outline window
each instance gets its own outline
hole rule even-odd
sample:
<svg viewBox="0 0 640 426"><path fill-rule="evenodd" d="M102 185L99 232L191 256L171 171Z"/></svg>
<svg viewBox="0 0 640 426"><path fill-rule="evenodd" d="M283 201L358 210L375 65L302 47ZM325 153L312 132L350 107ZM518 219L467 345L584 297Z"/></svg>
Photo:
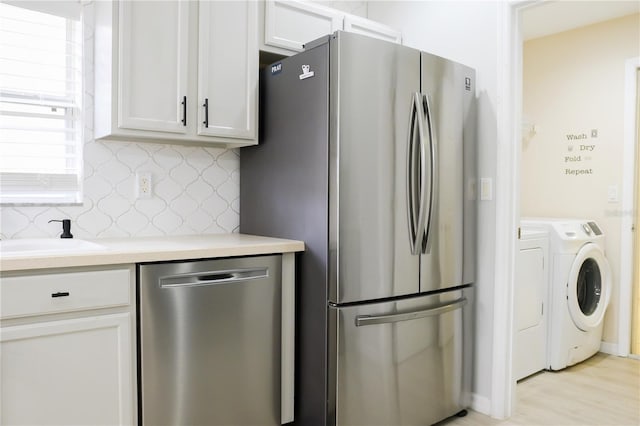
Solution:
<svg viewBox="0 0 640 426"><path fill-rule="evenodd" d="M72 1L15 1L0 4L0 202L4 204L68 204L81 202L82 168L82 36L79 16L80 4Z"/></svg>

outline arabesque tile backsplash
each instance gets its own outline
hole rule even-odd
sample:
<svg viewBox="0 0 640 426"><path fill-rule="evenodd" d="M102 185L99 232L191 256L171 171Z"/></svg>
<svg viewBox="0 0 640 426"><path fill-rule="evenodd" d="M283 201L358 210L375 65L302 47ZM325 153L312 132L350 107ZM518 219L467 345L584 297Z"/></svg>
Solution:
<svg viewBox="0 0 640 426"><path fill-rule="evenodd" d="M147 143L90 141L84 145L84 204L79 206L41 207L0 207L0 238L18 238L51 237L60 234L61 228L59 223L47 223L51 219L71 218L72 222L72 232L75 237L87 238L174 235L237 232L239 221L239 150ZM136 199L136 172L151 172L153 196L147 199Z"/></svg>

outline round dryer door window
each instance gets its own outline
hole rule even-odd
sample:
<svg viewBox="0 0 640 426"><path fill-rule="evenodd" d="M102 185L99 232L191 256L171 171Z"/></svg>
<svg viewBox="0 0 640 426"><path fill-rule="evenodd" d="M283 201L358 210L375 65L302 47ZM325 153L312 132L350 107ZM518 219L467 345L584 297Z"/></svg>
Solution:
<svg viewBox="0 0 640 426"><path fill-rule="evenodd" d="M597 327L602 323L609 300L611 290L610 277L610 269L604 254L598 245L589 242L579 250L572 265L567 286L568 293L567 298L569 310L573 321L578 328L584 331L588 331Z"/></svg>

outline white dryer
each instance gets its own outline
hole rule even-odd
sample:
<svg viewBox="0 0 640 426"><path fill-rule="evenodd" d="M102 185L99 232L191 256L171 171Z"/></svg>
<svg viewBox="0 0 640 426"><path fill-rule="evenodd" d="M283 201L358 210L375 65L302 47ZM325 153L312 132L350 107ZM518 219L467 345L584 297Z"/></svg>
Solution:
<svg viewBox="0 0 640 426"><path fill-rule="evenodd" d="M548 231L532 229L521 227L519 243L519 250L516 257L514 304L515 335L514 371L515 379L519 380L546 368L547 354L547 299L549 276L549 242Z"/></svg>
<svg viewBox="0 0 640 426"><path fill-rule="evenodd" d="M595 221L587 220L555 219L534 219L521 221L522 225L531 228L549 231L550 251L550 274L547 361L546 365L549 370L559 370L587 359L599 351L602 337L603 322L606 310L611 294L611 271L604 253L604 235Z"/></svg>

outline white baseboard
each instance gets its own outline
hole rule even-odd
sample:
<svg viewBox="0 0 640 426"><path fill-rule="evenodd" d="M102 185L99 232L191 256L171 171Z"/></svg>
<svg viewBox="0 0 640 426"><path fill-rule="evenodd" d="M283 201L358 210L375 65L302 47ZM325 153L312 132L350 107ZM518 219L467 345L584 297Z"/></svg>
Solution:
<svg viewBox="0 0 640 426"><path fill-rule="evenodd" d="M483 396L481 396L475 393L472 393L471 398L471 409L477 412L490 416L491 414L491 403L489 399Z"/></svg>
<svg viewBox="0 0 640 426"><path fill-rule="evenodd" d="M602 341L600 347L599 352L600 352L611 355L619 356L620 354L618 348L618 344L616 343L610 343Z"/></svg>

